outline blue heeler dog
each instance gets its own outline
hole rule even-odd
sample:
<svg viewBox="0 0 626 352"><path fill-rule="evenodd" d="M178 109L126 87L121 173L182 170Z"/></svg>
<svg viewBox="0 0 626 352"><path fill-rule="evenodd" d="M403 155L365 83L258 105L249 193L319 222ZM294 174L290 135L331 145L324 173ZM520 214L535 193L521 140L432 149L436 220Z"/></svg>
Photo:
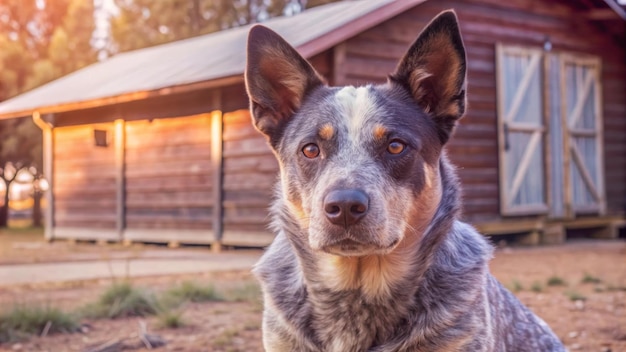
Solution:
<svg viewBox="0 0 626 352"><path fill-rule="evenodd" d="M255 268L264 292L263 343L267 351L330 351L334 352L381 351L502 351L523 352L564 351L563 345L546 324L525 307L487 271L493 248L472 227L457 220L460 206L458 181L443 149L465 108L466 66L465 52L455 13L448 10L435 18L417 38L384 85L329 87L311 65L277 34L262 26L254 26L249 33L246 79L254 125L267 138L280 164L280 179L271 211L276 238Z"/></svg>

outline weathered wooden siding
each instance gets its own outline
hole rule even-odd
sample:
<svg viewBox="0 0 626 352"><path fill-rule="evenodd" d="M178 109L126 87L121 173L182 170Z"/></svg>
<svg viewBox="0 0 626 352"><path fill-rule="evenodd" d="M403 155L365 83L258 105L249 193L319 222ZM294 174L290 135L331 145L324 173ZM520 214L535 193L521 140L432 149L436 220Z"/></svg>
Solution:
<svg viewBox="0 0 626 352"><path fill-rule="evenodd" d="M125 175L126 179L126 216L125 221L127 229L211 229L212 195L213 188L211 175L210 152L210 115L199 115L198 116L164 119L132 121L126 123Z"/></svg>
<svg viewBox="0 0 626 352"><path fill-rule="evenodd" d="M253 128L247 108L248 102L242 82L220 88L220 95L208 90L153 98L138 102L95 108L89 113L90 120L103 123L83 125L85 111L62 113L56 119L57 126L78 125L54 128L54 167L55 227L62 229L95 229L116 235L116 194L123 194L124 214L121 235L128 239L209 243L215 239L212 229L215 205L223 208L224 244L268 244L268 209L277 175L278 165L263 136ZM447 148L453 162L457 165L464 188L466 218L474 222L501 220L500 211L496 70L496 43L541 48L548 37L555 51L577 52L600 56L602 71L605 177L608 214L623 213L626 207L626 107L626 60L624 47L616 43L597 26L588 21L565 1L499 0L430 0L312 58L313 65L332 85L382 83L420 31L436 14L445 9L455 8L459 17L468 54L468 111ZM211 121L209 115L169 118L208 112L216 109L223 111L223 152L222 205L213 204L218 185L213 184L215 170L211 166ZM113 123L103 122L125 118L123 191L116 191L116 168ZM93 128L109 130L109 147L94 147Z"/></svg>
<svg viewBox="0 0 626 352"><path fill-rule="evenodd" d="M623 93L626 89L626 71L624 50L597 26L588 21L564 1L502 1L492 0L442 1L428 1L347 41L340 56L342 67L334 69L342 71L338 84L358 84L366 82L385 82L386 74L393 71L398 60L423 27L438 13L445 9L454 8L458 14L468 56L468 110L448 148L452 161L459 167L459 173L464 189L465 205L464 214L471 220L491 220L499 218L497 109L496 104L495 45L499 42L509 45L523 45L541 49L548 36L555 52L561 50L600 55L602 60L604 101L604 145L606 165L605 173L608 213L624 212L626 205L626 142L623 137L626 132L626 103Z"/></svg>
<svg viewBox="0 0 626 352"><path fill-rule="evenodd" d="M261 236L262 233L269 234L268 227L269 222L268 209L272 198L274 185L277 180L278 172L278 164L264 136L254 129L248 107L248 102L243 85L230 87L223 94L223 105L225 113L223 117L223 220L225 243L232 242L237 242L236 238L247 238L240 243L253 242L248 236ZM331 80L331 52L327 51L314 57L310 60L317 70L329 80Z"/></svg>
<svg viewBox="0 0 626 352"><path fill-rule="evenodd" d="M55 198L54 225L59 228L83 228L115 230L116 226L116 186L113 123L108 124L95 124L58 128L54 128L54 157L55 163L53 173ZM95 147L94 129L104 130L108 132L109 142L107 147Z"/></svg>
<svg viewBox="0 0 626 352"><path fill-rule="evenodd" d="M224 115L223 134L223 190L224 232L261 232L267 230L267 212L272 196L272 191L277 175L278 165L264 137L253 128L248 110L239 110Z"/></svg>

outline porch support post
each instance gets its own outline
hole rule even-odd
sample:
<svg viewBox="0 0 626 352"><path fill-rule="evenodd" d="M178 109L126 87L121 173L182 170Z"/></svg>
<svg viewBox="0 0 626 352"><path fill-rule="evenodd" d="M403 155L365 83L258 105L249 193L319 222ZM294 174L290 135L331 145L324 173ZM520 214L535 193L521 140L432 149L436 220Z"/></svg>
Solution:
<svg viewBox="0 0 626 352"><path fill-rule="evenodd" d="M221 110L221 90L216 90L213 96L212 105L214 110L210 113L211 117L211 159L213 203L212 225L214 237L214 241L212 244L212 250L215 252L220 252L222 243L223 231L223 209L222 205L223 193L223 156L222 152L223 142L223 113Z"/></svg>
<svg viewBox="0 0 626 352"><path fill-rule="evenodd" d="M46 204L44 215L44 238L48 241L52 241L54 238L54 181L53 177L54 149L54 141L53 124L43 120L39 112L35 111L32 116L33 122L42 130L43 168L43 175L48 183L48 188L45 194ZM54 115L49 115L51 121L53 116Z"/></svg>
<svg viewBox="0 0 626 352"><path fill-rule="evenodd" d="M118 240L122 241L124 240L123 235L125 227L125 137L125 120L121 119L116 119L114 122L114 143L115 165L116 191L116 231L118 235Z"/></svg>

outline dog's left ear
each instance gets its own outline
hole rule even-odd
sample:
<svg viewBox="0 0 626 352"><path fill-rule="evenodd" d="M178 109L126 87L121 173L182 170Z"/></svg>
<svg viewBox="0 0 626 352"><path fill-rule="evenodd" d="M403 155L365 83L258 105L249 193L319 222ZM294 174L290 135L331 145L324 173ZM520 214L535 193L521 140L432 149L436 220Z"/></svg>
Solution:
<svg viewBox="0 0 626 352"><path fill-rule="evenodd" d="M442 143L446 143L458 119L462 117L465 111L466 99L465 93L466 79L466 55L455 12L451 10L441 13L424 29L401 60L394 73L390 77L390 81L400 85L407 89L418 104L435 119L439 129L439 136Z"/></svg>
<svg viewBox="0 0 626 352"><path fill-rule="evenodd" d="M260 25L256 25L249 31L247 54L247 63L245 75L245 80L248 94L250 98L250 106L254 124L257 129L268 137L270 143L275 149L287 123L300 107L305 96L316 87L322 85L324 81L308 62L290 45L281 37L271 30Z"/></svg>

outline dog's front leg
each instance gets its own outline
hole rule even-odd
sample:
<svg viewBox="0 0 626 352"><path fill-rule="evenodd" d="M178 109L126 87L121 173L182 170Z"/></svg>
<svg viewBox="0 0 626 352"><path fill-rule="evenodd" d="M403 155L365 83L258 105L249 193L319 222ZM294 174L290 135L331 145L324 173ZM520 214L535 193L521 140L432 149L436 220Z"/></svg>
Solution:
<svg viewBox="0 0 626 352"><path fill-rule="evenodd" d="M324 350L318 346L301 332L296 331L297 329L284 322L282 318L278 315L274 309L266 306L263 315L263 343L265 351L270 352L320 352Z"/></svg>
<svg viewBox="0 0 626 352"><path fill-rule="evenodd" d="M288 330L280 320L273 309L266 307L263 314L263 343L265 351L270 352L288 352L295 351L295 344L292 338L290 338Z"/></svg>

